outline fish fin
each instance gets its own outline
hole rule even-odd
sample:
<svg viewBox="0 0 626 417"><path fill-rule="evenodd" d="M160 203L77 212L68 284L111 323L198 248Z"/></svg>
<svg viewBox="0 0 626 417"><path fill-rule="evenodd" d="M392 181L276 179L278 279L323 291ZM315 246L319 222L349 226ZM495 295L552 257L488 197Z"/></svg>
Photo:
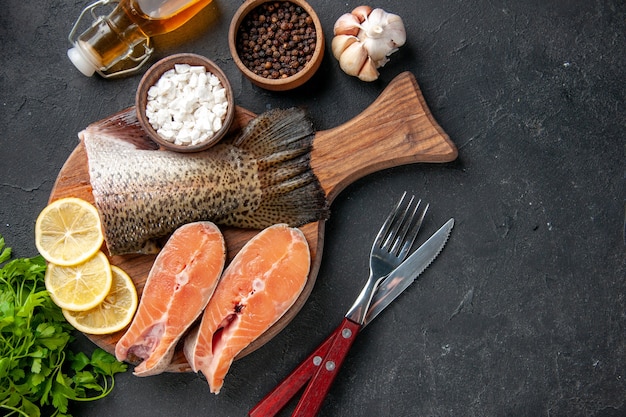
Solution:
<svg viewBox="0 0 626 417"><path fill-rule="evenodd" d="M298 227L308 223L326 219L330 215L325 193L310 164L310 155L315 135L313 125L303 108L293 108L285 109L274 109L263 113L251 121L233 141L234 145L253 154L257 160L262 193L261 201L248 224L242 226L258 228L260 222L264 225L280 223L286 223L293 227Z"/></svg>
<svg viewBox="0 0 626 417"><path fill-rule="evenodd" d="M141 126L137 118L135 107L130 107L92 124L88 126L85 130L106 135L118 139L131 145L140 150L155 150L159 149L159 145L150 138ZM82 138L82 133L78 135Z"/></svg>

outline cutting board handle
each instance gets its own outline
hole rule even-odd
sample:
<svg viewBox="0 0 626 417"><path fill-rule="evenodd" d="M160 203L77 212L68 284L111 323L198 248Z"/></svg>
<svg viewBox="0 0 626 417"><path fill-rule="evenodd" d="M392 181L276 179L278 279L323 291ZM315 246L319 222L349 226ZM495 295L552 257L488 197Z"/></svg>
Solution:
<svg viewBox="0 0 626 417"><path fill-rule="evenodd" d="M393 79L376 100L361 113L347 122L337 127L316 133L311 156L311 165L325 191L328 200L332 201L337 194L349 184L366 175L379 170L401 165L420 162L449 162L455 160L458 154L457 148L433 117L424 99L421 91L413 74L405 71Z"/></svg>

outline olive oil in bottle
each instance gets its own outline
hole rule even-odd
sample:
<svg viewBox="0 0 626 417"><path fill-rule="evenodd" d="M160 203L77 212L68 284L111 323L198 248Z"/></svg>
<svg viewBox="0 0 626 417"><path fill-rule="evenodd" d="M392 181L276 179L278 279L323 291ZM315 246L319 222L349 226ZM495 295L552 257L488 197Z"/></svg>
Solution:
<svg viewBox="0 0 626 417"><path fill-rule="evenodd" d="M73 46L68 52L68 57L84 75L90 76L97 72L104 77L108 77L136 71L146 62L152 52L149 42L151 37L172 31L180 27L213 0L122 0L118 2L113 0L101 0L85 8L68 37ZM90 27L74 39L77 28L84 15L89 12L95 17L94 9L112 3L119 3L107 16L98 16ZM132 67L109 73L109 69L126 60ZM135 49L142 45L144 49L143 55L138 56Z"/></svg>

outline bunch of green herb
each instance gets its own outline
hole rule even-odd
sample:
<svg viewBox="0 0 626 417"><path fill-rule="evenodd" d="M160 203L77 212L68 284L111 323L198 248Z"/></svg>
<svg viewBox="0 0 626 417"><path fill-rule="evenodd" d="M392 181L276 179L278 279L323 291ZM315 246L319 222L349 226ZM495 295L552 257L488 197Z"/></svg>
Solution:
<svg viewBox="0 0 626 417"><path fill-rule="evenodd" d="M45 288L44 280L46 264L41 256L11 260L11 249L5 247L4 239L0 235L0 409L5 416L39 417L43 414L53 417L71 417L68 411L69 401L90 401L99 399L109 394L114 386L114 374L126 371L126 365L117 361L113 356L100 349L96 349L90 358L82 352L74 353L69 349L73 328L65 320L59 307L52 302Z"/></svg>

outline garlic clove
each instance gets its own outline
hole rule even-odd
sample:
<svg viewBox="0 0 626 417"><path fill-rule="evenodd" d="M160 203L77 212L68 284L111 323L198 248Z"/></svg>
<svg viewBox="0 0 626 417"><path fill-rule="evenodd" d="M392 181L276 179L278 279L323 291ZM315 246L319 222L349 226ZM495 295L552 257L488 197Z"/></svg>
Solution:
<svg viewBox="0 0 626 417"><path fill-rule="evenodd" d="M389 63L389 58L387 57L385 57L379 60L373 62L376 68L378 68L383 67L388 61Z"/></svg>
<svg viewBox="0 0 626 417"><path fill-rule="evenodd" d="M370 82L375 81L379 77L379 73L376 68L376 66L373 62L369 56L365 63L362 67L358 74L358 78L363 81Z"/></svg>
<svg viewBox="0 0 626 417"><path fill-rule="evenodd" d="M333 30L335 35L349 35L356 36L360 30L359 26L361 22L359 20L354 14L347 13L339 17L339 19L335 22Z"/></svg>
<svg viewBox="0 0 626 417"><path fill-rule="evenodd" d="M335 58L339 60L342 53L354 42L358 42L358 38L354 36L350 35L338 35L333 38L331 45L332 52Z"/></svg>
<svg viewBox="0 0 626 417"><path fill-rule="evenodd" d="M372 11L372 8L369 6L364 5L354 8L351 12L351 14L355 16L358 20L360 24L361 23L365 21L368 17Z"/></svg>
<svg viewBox="0 0 626 417"><path fill-rule="evenodd" d="M362 40L363 47L368 51L368 55L375 61L379 61L385 58L389 52L389 48L387 44L380 41L380 39L370 38L366 38Z"/></svg>
<svg viewBox="0 0 626 417"><path fill-rule="evenodd" d="M386 58L398 50L399 49L390 45L390 44L381 42L381 39L377 39L367 38L361 42L363 46L368 52L369 56L376 62L381 62L381 65L378 65L378 67L382 66L389 60Z"/></svg>
<svg viewBox="0 0 626 417"><path fill-rule="evenodd" d="M388 40L391 46L397 49L405 44L406 40L406 31L402 20L400 16L393 14L389 14L387 21L386 37Z"/></svg>
<svg viewBox="0 0 626 417"><path fill-rule="evenodd" d="M371 11L367 18L363 23L361 27L364 35L368 37L377 38L384 35L386 23L387 16L387 12L380 8L376 8Z"/></svg>
<svg viewBox="0 0 626 417"><path fill-rule="evenodd" d="M368 58L368 54L361 42L353 42L344 50L339 59L339 63L342 70L349 75L358 76L363 66L366 62Z"/></svg>

